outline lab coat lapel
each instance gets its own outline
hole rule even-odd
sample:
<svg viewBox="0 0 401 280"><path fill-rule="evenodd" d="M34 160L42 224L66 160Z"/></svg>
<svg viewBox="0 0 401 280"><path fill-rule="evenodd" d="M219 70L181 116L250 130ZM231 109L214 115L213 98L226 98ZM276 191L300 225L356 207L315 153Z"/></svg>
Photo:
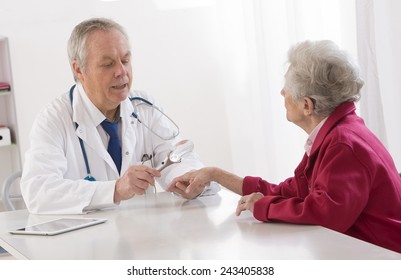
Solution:
<svg viewBox="0 0 401 280"><path fill-rule="evenodd" d="M80 103L84 103L80 95L77 91L74 96L73 103L73 121L78 124L76 131L76 135L83 140L86 149L87 155L89 152L89 148L109 165L112 170L118 175L118 171L113 160L107 151L101 139L95 123L93 121L89 113L86 109L85 104L78 104ZM94 160L88 154L88 159L89 163Z"/></svg>
<svg viewBox="0 0 401 280"><path fill-rule="evenodd" d="M92 126L88 126L83 123L83 124L79 125L77 129L76 130L76 135L83 140L85 146L88 154L88 152L88 148L92 149L97 155L101 158L114 170L118 173L118 172L113 161L111 157L105 148L96 128ZM91 160L88 155L88 160L90 161Z"/></svg>
<svg viewBox="0 0 401 280"><path fill-rule="evenodd" d="M134 154L134 150L136 146L137 139L133 124L134 119L130 117L133 110L132 102L128 99L121 103L120 110L121 110L122 126L121 138L122 148L122 158L121 175L130 166L132 158Z"/></svg>

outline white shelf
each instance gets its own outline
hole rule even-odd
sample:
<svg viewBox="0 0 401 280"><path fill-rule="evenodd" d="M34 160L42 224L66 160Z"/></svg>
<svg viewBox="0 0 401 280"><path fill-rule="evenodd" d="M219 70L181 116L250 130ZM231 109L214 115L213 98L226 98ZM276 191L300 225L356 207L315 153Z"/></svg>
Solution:
<svg viewBox="0 0 401 280"><path fill-rule="evenodd" d="M12 144L3 146L0 146L0 188L1 188L6 178L11 174L22 169L18 133L17 116L15 103L14 88L12 78L11 63L9 51L8 39L5 37L0 35L0 82L10 84L12 90L8 91L0 91L0 125L4 125L10 129Z"/></svg>
<svg viewBox="0 0 401 280"><path fill-rule="evenodd" d="M9 148L16 147L18 146L14 143L9 144L11 145L2 145L4 146L0 145L0 149L2 148L6 148L4 149Z"/></svg>

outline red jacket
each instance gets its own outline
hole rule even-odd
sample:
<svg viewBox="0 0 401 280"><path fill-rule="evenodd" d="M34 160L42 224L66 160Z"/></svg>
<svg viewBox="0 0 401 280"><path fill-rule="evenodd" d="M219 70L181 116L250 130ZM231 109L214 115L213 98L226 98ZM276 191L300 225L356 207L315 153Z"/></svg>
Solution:
<svg viewBox="0 0 401 280"><path fill-rule="evenodd" d="M309 157L305 154L301 162L294 172L294 176L277 185L268 182L256 177L245 177L242 188L245 195L255 192L262 192L266 196L257 201L254 208L254 217L259 220L268 222L277 221L302 224L314 224L323 226L372 243L401 253L401 180L390 154L377 138L372 134L364 124L363 120L356 115L354 103L348 102L341 105L330 115L317 135Z"/></svg>

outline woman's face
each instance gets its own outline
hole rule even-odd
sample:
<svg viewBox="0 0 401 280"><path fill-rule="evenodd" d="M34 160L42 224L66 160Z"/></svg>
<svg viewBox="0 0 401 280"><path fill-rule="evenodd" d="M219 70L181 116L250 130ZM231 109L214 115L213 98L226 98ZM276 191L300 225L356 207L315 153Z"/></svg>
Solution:
<svg viewBox="0 0 401 280"><path fill-rule="evenodd" d="M302 123L305 121L304 108L304 104L302 100L302 99L298 101L295 101L292 95L288 91L285 86L281 91L281 94L284 98L284 103L286 110L286 116L288 121L292 122L297 125L302 127Z"/></svg>

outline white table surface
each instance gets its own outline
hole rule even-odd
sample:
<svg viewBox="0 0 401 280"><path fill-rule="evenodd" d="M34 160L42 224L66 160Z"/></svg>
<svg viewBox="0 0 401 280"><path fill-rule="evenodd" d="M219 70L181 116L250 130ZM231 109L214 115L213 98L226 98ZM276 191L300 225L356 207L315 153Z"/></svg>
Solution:
<svg viewBox="0 0 401 280"><path fill-rule="evenodd" d="M40 259L45 260L54 259L58 260L101 259L107 260L118 259L154 259L223 260L272 259L276 260L321 259L401 259L401 254L379 247L319 226L294 225L279 223L262 223L253 218L250 212L245 212L238 217L234 213L239 196L223 189L216 195L188 201L165 192L135 198L115 208L77 216L88 217L100 217L109 219L106 223L54 236L34 236L12 235L7 231L32 224L69 216L51 215L31 215L25 210L0 213L0 245L18 259Z"/></svg>

